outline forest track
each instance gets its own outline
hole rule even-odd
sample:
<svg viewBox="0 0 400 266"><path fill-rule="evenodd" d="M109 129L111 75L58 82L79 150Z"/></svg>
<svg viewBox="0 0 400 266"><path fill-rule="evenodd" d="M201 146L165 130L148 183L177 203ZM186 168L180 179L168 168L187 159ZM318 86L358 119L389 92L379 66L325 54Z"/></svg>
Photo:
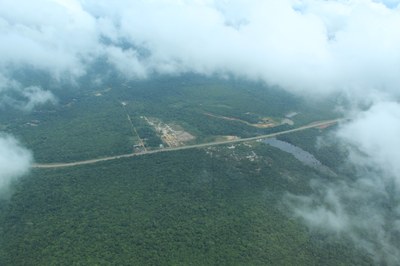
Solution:
<svg viewBox="0 0 400 266"><path fill-rule="evenodd" d="M338 123L344 119L335 119L329 120L316 122L296 128L269 134L246 138L205 143L184 146L176 147L171 147L154 150L149 150L137 153L132 153L100 158L79 161L75 162L63 163L33 164L31 168L57 168L70 167L91 164L95 164L95 163L133 157L157 153L174 151L192 149L199 148L203 148L227 144L239 143L251 141L255 141L261 139L276 137L277 136L305 130L313 128L318 128L322 126L330 126Z"/></svg>

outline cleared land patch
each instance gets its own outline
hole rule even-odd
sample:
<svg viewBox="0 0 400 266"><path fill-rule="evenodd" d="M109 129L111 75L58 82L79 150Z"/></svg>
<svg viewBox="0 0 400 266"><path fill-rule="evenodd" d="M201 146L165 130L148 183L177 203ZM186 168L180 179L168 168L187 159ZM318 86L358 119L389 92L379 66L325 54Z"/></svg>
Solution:
<svg viewBox="0 0 400 266"><path fill-rule="evenodd" d="M186 131L178 125L170 124L163 123L162 121L156 118L149 118L145 116L141 116L149 125L153 127L160 136L164 144L165 144L169 147L178 147L183 145L187 142L195 139L195 136L194 136Z"/></svg>
<svg viewBox="0 0 400 266"><path fill-rule="evenodd" d="M279 126L280 124L276 122L271 118L267 117L263 118L257 123L253 124L241 119L233 117L229 117L220 115L216 115L211 113L203 113L206 115L212 117L230 121L236 121L246 125L258 128L267 128Z"/></svg>

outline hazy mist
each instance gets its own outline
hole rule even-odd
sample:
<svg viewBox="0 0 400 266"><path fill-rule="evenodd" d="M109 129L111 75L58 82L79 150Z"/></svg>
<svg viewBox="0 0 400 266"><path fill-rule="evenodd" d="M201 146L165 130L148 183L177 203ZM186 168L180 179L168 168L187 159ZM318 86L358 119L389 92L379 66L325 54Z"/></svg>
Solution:
<svg viewBox="0 0 400 266"><path fill-rule="evenodd" d="M30 165L32 161L32 157L31 153L20 145L17 140L12 137L8 135L0 134L0 197L7 196L11 185L16 180L28 172Z"/></svg>

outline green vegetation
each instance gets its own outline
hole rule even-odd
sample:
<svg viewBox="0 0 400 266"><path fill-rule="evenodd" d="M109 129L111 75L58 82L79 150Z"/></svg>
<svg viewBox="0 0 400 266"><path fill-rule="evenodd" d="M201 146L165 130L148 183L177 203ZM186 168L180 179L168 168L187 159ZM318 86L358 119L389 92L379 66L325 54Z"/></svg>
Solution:
<svg viewBox="0 0 400 266"><path fill-rule="evenodd" d="M2 202L0 216L1 232L0 265L220 265L368 265L372 263L369 258L358 251L346 241L326 241L325 236L311 233L298 221L291 218L281 206L282 196L287 192L297 193L309 191L308 181L318 174L302 165L291 156L261 143L253 143L251 148L243 144L231 149L222 146L199 150L193 150L156 154L80 167L52 170L36 170L15 187L15 192L9 202ZM257 156L253 160L249 160L254 151Z"/></svg>
<svg viewBox="0 0 400 266"><path fill-rule="evenodd" d="M331 130L310 129L306 131L301 131L286 135L282 135L277 138L279 139L288 142L301 148L309 152L315 156L321 163L343 174L347 174L349 176L354 176L354 166L347 164L348 153L346 147L339 143L335 138L331 136L332 132ZM333 129L337 128L335 126Z"/></svg>
<svg viewBox="0 0 400 266"><path fill-rule="evenodd" d="M10 132L17 136L26 146L35 152L35 159L39 162L53 162L74 161L108 155L113 155L131 152L133 143L130 126L121 106L116 102L110 101L100 97L91 97L87 96L47 109L40 109L30 113L15 115L14 118L8 120L8 126L6 132Z"/></svg>
<svg viewBox="0 0 400 266"><path fill-rule="evenodd" d="M69 90L63 87L56 93L60 103L56 106L48 105L36 109L31 113L22 113L16 110L1 110L0 125L3 130L19 137L23 144L34 151L36 162L70 162L132 152L132 146L138 143L137 135L133 133L127 115L129 115L139 135L145 142L147 148L157 148L161 142L153 128L140 118L142 116L155 117L166 123L177 124L196 137L196 142L206 142L212 140L217 136L230 135L245 137L271 133L292 127L288 125L262 129L250 126L238 121L231 121L208 116L207 113L240 119L253 124L268 116L280 122L288 113L295 111L300 114L293 118L296 126L318 120L333 118L332 107L334 103L315 104L305 103L303 99L298 98L278 88L270 87L257 83L232 79L227 81L212 77L206 78L194 75L188 75L180 77L160 77L149 80L128 82L114 78L101 86L92 84L89 80L81 80L82 87ZM126 104L125 109L122 103Z"/></svg>
<svg viewBox="0 0 400 266"><path fill-rule="evenodd" d="M303 194L310 193L309 180L332 177L303 165L292 156L262 143L253 142L226 146L152 154L76 167L55 169L37 169L14 185L14 192L9 200L0 200L0 265L372 265L371 258L355 247L346 239L327 239L326 235L308 231L307 227L289 213L282 202L286 193ZM28 113L12 110L1 110L0 128L19 137L22 143L34 152L36 161L43 163L76 161L132 152L142 140L147 149L157 149L162 141L158 133L143 117L153 118L166 124L176 126L196 137L190 143L208 142L226 136L250 137L288 129L294 127L286 124L271 128L258 128L236 120L220 119L226 117L243 120L251 124L258 123L267 117L279 122L290 112L300 113L292 118L296 126L335 117L332 111L333 101L320 104L305 101L279 89L252 82L186 75L179 77L157 77L151 80L125 82L114 76L99 88L89 79L78 82L84 87L68 90L60 89L57 94L59 105L47 105ZM315 149L315 141L321 133L317 130L310 130L280 137L311 152L326 165L336 170L342 163L337 156L342 152L336 144L320 149Z"/></svg>

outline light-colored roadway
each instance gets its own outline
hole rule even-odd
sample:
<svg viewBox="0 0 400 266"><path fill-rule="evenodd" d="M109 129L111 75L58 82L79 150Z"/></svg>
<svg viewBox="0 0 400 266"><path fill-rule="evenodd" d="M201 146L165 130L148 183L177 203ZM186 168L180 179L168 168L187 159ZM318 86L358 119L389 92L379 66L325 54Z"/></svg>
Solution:
<svg viewBox="0 0 400 266"><path fill-rule="evenodd" d="M231 140L214 142L191 145L176 147L172 147L154 150L148 150L143 152L137 153L132 153L114 156L100 158L66 163L33 164L32 166L34 168L57 168L77 166L81 165L94 164L100 162L132 157L139 156L156 153L184 150L198 148L202 148L220 145L238 143L274 137L281 135L287 134L308 129L333 125L343 120L341 119L333 119L335 120L330 120L312 123L307 125L292 129L269 134L246 138Z"/></svg>

